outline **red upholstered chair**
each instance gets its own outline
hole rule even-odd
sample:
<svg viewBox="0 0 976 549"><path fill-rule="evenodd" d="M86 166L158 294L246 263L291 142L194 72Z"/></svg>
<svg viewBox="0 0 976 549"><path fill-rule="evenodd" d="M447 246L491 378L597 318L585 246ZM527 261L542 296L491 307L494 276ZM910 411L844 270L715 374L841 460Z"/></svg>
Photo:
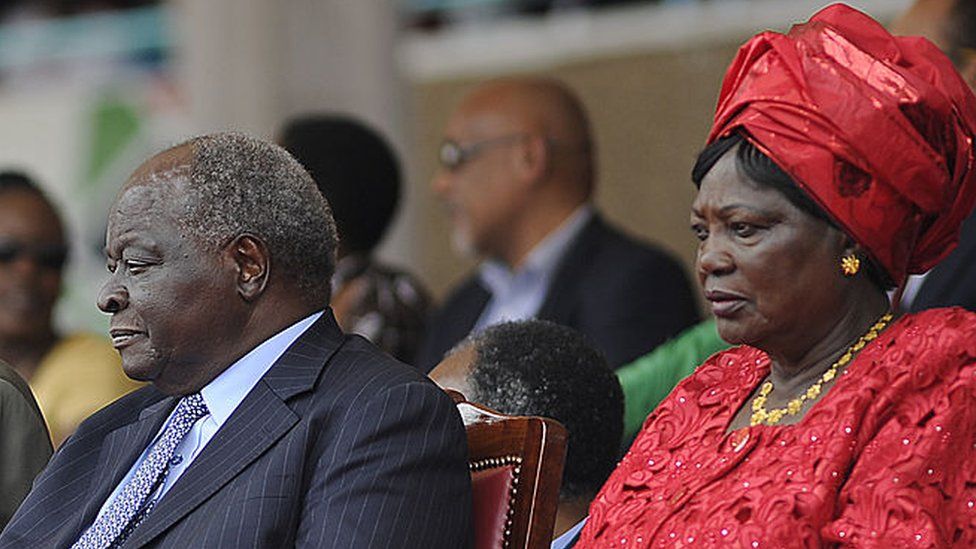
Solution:
<svg viewBox="0 0 976 549"><path fill-rule="evenodd" d="M467 432L472 479L475 540L475 549L533 549L549 548L554 525L567 443L567 435L564 426L548 418L508 416L468 401L457 391L448 391L456 402Z"/></svg>

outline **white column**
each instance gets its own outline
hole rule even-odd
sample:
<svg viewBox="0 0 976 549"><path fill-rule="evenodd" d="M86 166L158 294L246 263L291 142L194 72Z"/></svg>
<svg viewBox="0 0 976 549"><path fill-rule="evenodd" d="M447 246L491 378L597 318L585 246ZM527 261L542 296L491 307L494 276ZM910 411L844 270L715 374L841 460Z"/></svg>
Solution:
<svg viewBox="0 0 976 549"><path fill-rule="evenodd" d="M192 117L201 132L232 128L271 138L287 116L313 111L345 112L373 124L388 137L400 153L405 173L411 173L405 155L403 84L399 78L393 54L397 39L397 15L393 0L172 0L176 22L180 78L187 90ZM405 180L399 215L382 249L382 255L399 263L409 263L412 249L412 190Z"/></svg>

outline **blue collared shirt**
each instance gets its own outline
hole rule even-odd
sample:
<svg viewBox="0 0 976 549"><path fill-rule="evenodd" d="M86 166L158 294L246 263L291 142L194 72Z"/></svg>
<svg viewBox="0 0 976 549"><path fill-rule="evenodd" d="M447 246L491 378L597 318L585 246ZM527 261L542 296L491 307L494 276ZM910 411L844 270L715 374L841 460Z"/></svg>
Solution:
<svg viewBox="0 0 976 549"><path fill-rule="evenodd" d="M475 332L500 322L522 320L534 317L541 308L553 277L562 259L576 238L593 216L593 209L588 203L580 207L556 229L532 249L521 266L514 271L502 262L494 260L486 261L480 268L480 281L493 295L473 328Z"/></svg>
<svg viewBox="0 0 976 549"><path fill-rule="evenodd" d="M554 540L552 541L550 549L566 549L573 546L571 544L576 541L577 537L585 525L588 518L588 515L571 528Z"/></svg>
<svg viewBox="0 0 976 549"><path fill-rule="evenodd" d="M176 448L169 472L164 482L152 497L158 500L169 490L241 403L249 392L267 372L274 363L300 335L304 333L324 313L320 311L297 322L263 342L234 363L204 387L200 391L210 413L197 421ZM153 440L132 466L129 471L105 502L99 512L99 516L106 512L111 503L134 474L138 467L146 458L151 448L173 418L172 412Z"/></svg>

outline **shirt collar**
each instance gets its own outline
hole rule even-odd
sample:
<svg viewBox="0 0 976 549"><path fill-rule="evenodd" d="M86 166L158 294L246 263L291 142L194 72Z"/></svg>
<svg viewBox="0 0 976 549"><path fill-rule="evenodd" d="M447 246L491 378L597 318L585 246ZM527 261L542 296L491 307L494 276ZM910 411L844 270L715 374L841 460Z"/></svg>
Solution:
<svg viewBox="0 0 976 549"><path fill-rule="evenodd" d="M522 265L516 270L512 270L504 262L496 260L485 261L479 269L480 278L482 282L493 294L497 294L519 277L538 277L547 281L557 269L560 260L578 235L594 215L593 208L588 202L580 206L555 229L551 232L530 251Z"/></svg>
<svg viewBox="0 0 976 549"><path fill-rule="evenodd" d="M260 344L234 363L199 391L218 426L223 424L250 391L295 340L307 330L324 312L319 311L291 325Z"/></svg>

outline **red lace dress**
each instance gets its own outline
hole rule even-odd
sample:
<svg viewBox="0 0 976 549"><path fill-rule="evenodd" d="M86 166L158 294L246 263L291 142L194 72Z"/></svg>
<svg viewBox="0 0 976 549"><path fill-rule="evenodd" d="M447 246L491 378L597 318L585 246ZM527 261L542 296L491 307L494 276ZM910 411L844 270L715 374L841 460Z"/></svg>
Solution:
<svg viewBox="0 0 976 549"><path fill-rule="evenodd" d="M590 507L590 516L576 548L605 547L714 546L761 547L818 547L826 545L897 547L976 547L976 315L959 309L938 309L900 318L860 353L834 385L796 425L751 427L726 435L727 425L770 369L768 356L753 347L739 347L712 356L694 375L682 382L645 422L643 430Z"/></svg>

